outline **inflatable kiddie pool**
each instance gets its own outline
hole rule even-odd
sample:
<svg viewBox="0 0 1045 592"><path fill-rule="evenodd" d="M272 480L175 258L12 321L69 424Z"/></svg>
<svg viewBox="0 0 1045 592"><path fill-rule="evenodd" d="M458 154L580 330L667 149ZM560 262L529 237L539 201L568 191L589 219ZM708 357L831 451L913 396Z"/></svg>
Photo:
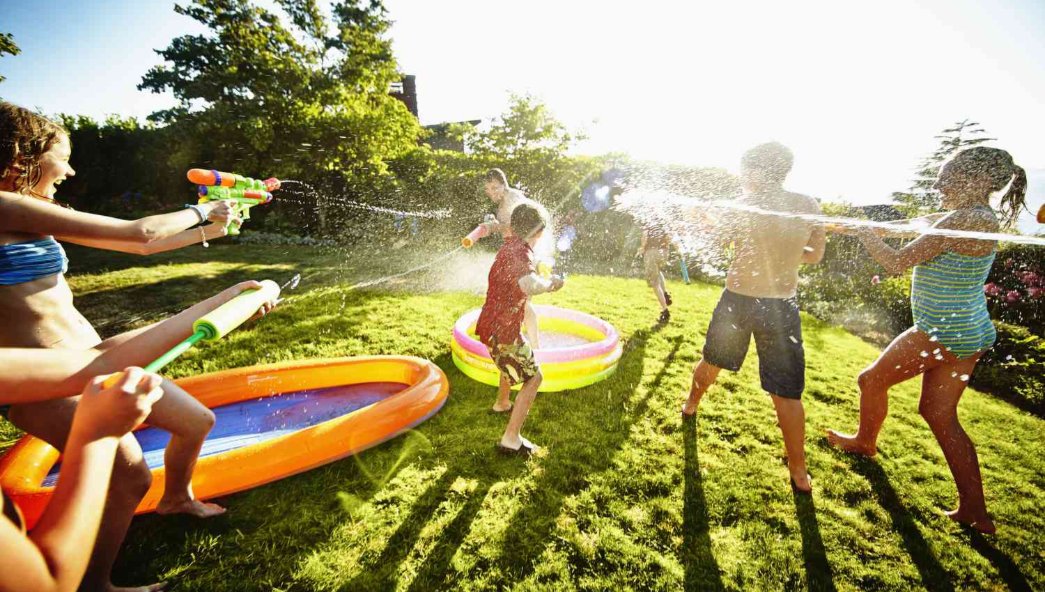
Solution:
<svg viewBox="0 0 1045 592"><path fill-rule="evenodd" d="M341 459L391 439L436 414L447 399L449 387L445 374L430 361L407 356L370 356L300 361L233 369L177 380L178 384L214 411L217 421L205 442L191 482L196 496L205 499L249 489ZM20 507L30 528L36 523L53 492L60 466L58 451L43 441L27 435L0 460L0 487ZM153 474L152 484L136 513L152 512L163 493L164 474L163 455L170 433L144 426L135 432Z"/></svg>
<svg viewBox="0 0 1045 592"><path fill-rule="evenodd" d="M584 387L605 379L615 371L621 355L620 336L613 326L600 318L574 310L546 305L536 305L535 309L541 334L540 349L534 350L535 357L541 368L543 379L539 391L551 392ZM479 382L495 386L499 384L499 373L487 349L475 336L475 327L481 309L474 309L464 314L454 325L451 346L453 363L466 375Z"/></svg>

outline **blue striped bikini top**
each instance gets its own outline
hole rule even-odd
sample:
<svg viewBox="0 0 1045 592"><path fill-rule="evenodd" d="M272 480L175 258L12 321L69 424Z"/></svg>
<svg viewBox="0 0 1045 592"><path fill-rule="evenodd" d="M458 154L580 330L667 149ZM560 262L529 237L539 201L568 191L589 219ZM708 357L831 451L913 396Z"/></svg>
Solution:
<svg viewBox="0 0 1045 592"><path fill-rule="evenodd" d="M0 285L14 285L28 282L48 276L66 272L68 267L68 259L61 245L51 236L37 241L0 245Z"/></svg>

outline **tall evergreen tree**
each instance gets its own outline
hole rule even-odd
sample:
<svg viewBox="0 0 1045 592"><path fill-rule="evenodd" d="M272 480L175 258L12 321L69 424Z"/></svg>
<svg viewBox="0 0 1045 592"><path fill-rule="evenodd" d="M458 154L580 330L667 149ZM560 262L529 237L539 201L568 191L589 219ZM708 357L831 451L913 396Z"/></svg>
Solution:
<svg viewBox="0 0 1045 592"><path fill-rule="evenodd" d="M941 166L952 156L964 148L995 140L986 136L986 131L976 122L965 119L944 130L934 137L939 141L937 148L920 162L916 171L915 178L907 192L896 192L892 194L893 199L906 214L913 216L934 212L940 209L941 199L939 194L933 187Z"/></svg>

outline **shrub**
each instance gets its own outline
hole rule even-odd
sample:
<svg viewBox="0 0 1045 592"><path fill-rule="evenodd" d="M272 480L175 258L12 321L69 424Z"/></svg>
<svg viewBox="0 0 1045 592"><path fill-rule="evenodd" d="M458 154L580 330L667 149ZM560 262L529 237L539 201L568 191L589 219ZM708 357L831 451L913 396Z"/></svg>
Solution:
<svg viewBox="0 0 1045 592"><path fill-rule="evenodd" d="M1005 398L1020 407L1039 415L1045 415L1045 340L1033 334L1027 328L995 321L998 334L997 342L982 358L971 378L970 385L978 389Z"/></svg>

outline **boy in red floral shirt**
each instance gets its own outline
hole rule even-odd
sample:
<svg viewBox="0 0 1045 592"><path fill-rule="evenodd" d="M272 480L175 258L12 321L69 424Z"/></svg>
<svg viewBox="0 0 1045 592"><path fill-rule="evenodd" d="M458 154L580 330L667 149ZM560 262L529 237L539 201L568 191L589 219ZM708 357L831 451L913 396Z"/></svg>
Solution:
<svg viewBox="0 0 1045 592"><path fill-rule="evenodd" d="M521 333L528 297L562 288L564 281L559 275L545 280L536 271L533 247L540 238L547 223L547 215L537 207L523 203L513 210L510 221L511 233L497 254L488 277L487 295L476 325L476 332L481 342L488 347L491 357L500 371L500 385L495 411L512 411L507 427L498 445L499 449L504 452L529 456L536 450L535 446L520 435L521 429L542 380L541 374L532 349ZM511 386L523 383L513 406L509 398Z"/></svg>

